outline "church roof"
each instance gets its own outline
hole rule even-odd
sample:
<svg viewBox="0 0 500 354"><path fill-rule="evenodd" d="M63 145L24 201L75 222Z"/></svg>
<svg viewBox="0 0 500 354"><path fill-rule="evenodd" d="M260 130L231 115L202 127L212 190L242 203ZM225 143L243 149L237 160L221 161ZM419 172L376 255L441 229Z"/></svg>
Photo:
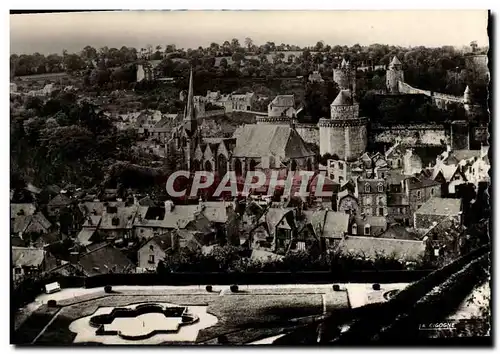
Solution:
<svg viewBox="0 0 500 354"><path fill-rule="evenodd" d="M245 125L242 130L241 135L237 138L233 156L236 157L252 157L279 156L282 158L297 158L315 155L310 149L306 147L305 143L297 132L289 126L285 125L256 125Z"/></svg>
<svg viewBox="0 0 500 354"><path fill-rule="evenodd" d="M348 105L352 105L353 103L352 92L349 90L341 90L335 99L332 104L333 106Z"/></svg>

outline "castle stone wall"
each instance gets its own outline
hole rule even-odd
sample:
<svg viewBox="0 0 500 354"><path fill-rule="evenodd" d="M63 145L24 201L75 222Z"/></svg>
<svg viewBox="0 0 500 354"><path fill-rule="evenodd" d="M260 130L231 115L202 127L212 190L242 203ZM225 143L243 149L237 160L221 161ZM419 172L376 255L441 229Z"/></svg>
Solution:
<svg viewBox="0 0 500 354"><path fill-rule="evenodd" d="M376 126L371 128L371 139L377 143L393 143L400 138L402 143L410 145L422 145L437 146L442 145L442 142L449 143L450 139L449 134L443 126L438 125L434 126L430 125L397 125L393 126Z"/></svg>
<svg viewBox="0 0 500 354"><path fill-rule="evenodd" d="M315 124L297 124L296 126L296 130L305 142L315 144L319 146L320 144L320 132L318 126Z"/></svg>

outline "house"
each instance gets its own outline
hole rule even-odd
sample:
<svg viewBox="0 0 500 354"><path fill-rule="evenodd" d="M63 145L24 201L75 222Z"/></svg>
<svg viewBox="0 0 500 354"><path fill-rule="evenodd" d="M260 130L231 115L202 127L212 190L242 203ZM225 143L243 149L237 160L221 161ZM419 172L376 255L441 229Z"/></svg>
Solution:
<svg viewBox="0 0 500 354"><path fill-rule="evenodd" d="M71 199L67 196L66 195L61 193L57 195L47 203L47 208L49 216L54 216L58 215L59 211L64 208L71 204Z"/></svg>
<svg viewBox="0 0 500 354"><path fill-rule="evenodd" d="M15 235L22 239L27 237L30 239L29 235L34 234L37 236L48 233L51 229L52 225L47 219L40 211L36 213L31 215L18 215L13 219L11 219L11 235Z"/></svg>
<svg viewBox="0 0 500 354"><path fill-rule="evenodd" d="M295 231L295 208L281 208L271 207L264 213L258 221L256 227L250 232L250 245L251 249L263 249L271 252L286 253L287 251Z"/></svg>
<svg viewBox="0 0 500 354"><path fill-rule="evenodd" d="M284 117L291 118L296 115L295 104L295 99L294 95L278 95L269 103L268 108L268 117Z"/></svg>
<svg viewBox="0 0 500 354"><path fill-rule="evenodd" d="M123 238L127 239L133 236L133 229L134 221L138 211L138 207L134 205L130 206L117 207L108 205L102 214L102 218L99 226L99 230L105 237L115 239Z"/></svg>
<svg viewBox="0 0 500 354"><path fill-rule="evenodd" d="M360 212L368 216L387 216L387 193L385 181L384 179L370 179L358 178L356 182L359 205Z"/></svg>
<svg viewBox="0 0 500 354"><path fill-rule="evenodd" d="M410 215L414 214L421 206L431 198L436 197L440 197L442 191L440 182L433 179L426 178L408 177L403 182L403 189L407 199L408 199L409 211ZM411 218L410 220L409 220L411 225Z"/></svg>
<svg viewBox="0 0 500 354"><path fill-rule="evenodd" d="M178 246L177 237L176 233L172 232L168 232L163 234L156 236L146 241L139 249L137 254L137 258L138 262L137 269L138 272L155 271L157 267L159 262L164 259L166 255L166 251L169 249L176 249Z"/></svg>
<svg viewBox="0 0 500 354"><path fill-rule="evenodd" d="M102 219L102 215L98 215L90 214L85 217L85 221L81 229L76 238L77 243L83 246L87 246L99 240L98 228L99 228Z"/></svg>
<svg viewBox="0 0 500 354"><path fill-rule="evenodd" d="M117 273L129 273L135 271L135 265L119 250L115 248L109 243L105 243L103 244L97 245L88 251L80 254L81 253L75 252L72 256L70 263L77 268L86 276L90 276L102 274Z"/></svg>
<svg viewBox="0 0 500 354"><path fill-rule="evenodd" d="M458 223L462 224L463 220L462 221L461 200L459 199L435 197L430 199L417 210L414 215L414 225L415 229L428 229L432 227L434 223L439 223L444 217L453 217Z"/></svg>
<svg viewBox="0 0 500 354"><path fill-rule="evenodd" d="M14 281L20 280L24 276L34 275L39 274L49 269L55 265L55 259L49 253L42 249L38 249L29 247L12 247L12 257L13 277Z"/></svg>
<svg viewBox="0 0 500 354"><path fill-rule="evenodd" d="M362 216L353 216L348 234L356 236L358 235L363 236L368 236L375 237L381 235L387 228L387 221L385 216L379 216L366 215Z"/></svg>

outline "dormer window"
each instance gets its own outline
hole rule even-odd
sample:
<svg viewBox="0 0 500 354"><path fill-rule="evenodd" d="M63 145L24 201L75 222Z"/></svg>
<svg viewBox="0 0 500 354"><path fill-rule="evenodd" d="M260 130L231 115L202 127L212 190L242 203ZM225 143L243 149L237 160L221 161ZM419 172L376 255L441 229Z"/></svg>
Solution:
<svg viewBox="0 0 500 354"><path fill-rule="evenodd" d="M371 184L366 183L364 189L366 193L370 193L371 190L370 185Z"/></svg>
<svg viewBox="0 0 500 354"><path fill-rule="evenodd" d="M353 235L357 235L357 224L353 224L352 227L352 233Z"/></svg>
<svg viewBox="0 0 500 354"><path fill-rule="evenodd" d="M382 193L383 191L384 193L384 188L383 184L379 183L378 186L378 192Z"/></svg>

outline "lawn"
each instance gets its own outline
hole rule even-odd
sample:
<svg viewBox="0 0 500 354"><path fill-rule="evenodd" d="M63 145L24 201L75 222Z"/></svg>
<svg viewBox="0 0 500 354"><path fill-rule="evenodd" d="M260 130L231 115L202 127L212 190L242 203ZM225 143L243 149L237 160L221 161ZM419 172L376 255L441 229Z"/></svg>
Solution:
<svg viewBox="0 0 500 354"><path fill-rule="evenodd" d="M228 344L240 344L279 334L284 330L299 325L290 319L323 314L325 304L327 311L348 307L346 292L334 292L329 289L255 289L233 293L225 291L222 297L218 291L208 293L202 289L178 290L124 291L108 294L100 292L59 301L58 308L48 308L45 304L36 310L15 333L16 343L31 343L34 339L58 311L57 315L41 336L36 341L36 345L72 345L76 334L69 330L69 326L74 320L94 313L99 307L122 306L143 302L164 302L181 305L208 305L207 311L218 318L217 324L199 331L197 342L201 344L212 344L220 335L225 335Z"/></svg>

